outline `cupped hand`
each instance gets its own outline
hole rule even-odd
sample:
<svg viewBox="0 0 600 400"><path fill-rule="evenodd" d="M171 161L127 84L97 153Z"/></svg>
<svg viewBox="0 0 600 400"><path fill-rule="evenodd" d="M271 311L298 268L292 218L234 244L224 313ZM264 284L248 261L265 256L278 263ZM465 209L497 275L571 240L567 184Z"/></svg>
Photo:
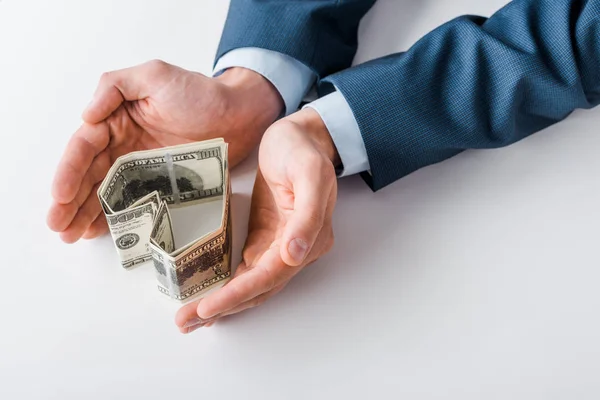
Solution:
<svg viewBox="0 0 600 400"><path fill-rule="evenodd" d="M176 323L182 333L188 333L202 326L208 326L218 319L259 305L283 289L288 282L303 268L330 250L333 244L332 216L337 196L337 185L334 164L339 163L339 157L327 130L320 117L314 110L307 108L276 123L265 133L260 146L259 157L259 166L253 192L248 235L243 251L243 259L231 281L207 297L183 306L176 315Z"/></svg>
<svg viewBox="0 0 600 400"><path fill-rule="evenodd" d="M263 133L282 111L283 102L275 88L262 76L252 71L240 68L232 68L217 78L211 78L159 61L152 61L135 67L103 74L93 99L83 114L84 123L71 138L57 169L52 187L53 200L47 219L48 227L59 233L62 240L71 244L82 237L93 238L107 232L107 225L96 196L96 190L117 157L131 152L221 137L229 144L229 160L231 168L245 158L259 143Z"/></svg>

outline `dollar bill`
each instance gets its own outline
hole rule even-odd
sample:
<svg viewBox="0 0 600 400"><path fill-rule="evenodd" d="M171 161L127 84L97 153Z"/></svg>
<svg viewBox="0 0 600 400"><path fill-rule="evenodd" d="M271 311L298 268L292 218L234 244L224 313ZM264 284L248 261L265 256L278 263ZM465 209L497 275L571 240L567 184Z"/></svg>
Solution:
<svg viewBox="0 0 600 400"><path fill-rule="evenodd" d="M231 229L230 206L229 201L231 193L227 160L227 145L221 138L207 141L131 153L116 160L98 190L98 197L105 213L112 236L123 267L128 268L152 260L155 267L159 290L175 300L186 301L230 280ZM208 227L192 238L188 238L182 243L176 243L175 229L171 215L173 209L195 206L194 211L199 210L200 215L193 215L200 221L207 219L202 210L212 213L211 217L220 218L220 225ZM197 208L200 203L211 207Z"/></svg>

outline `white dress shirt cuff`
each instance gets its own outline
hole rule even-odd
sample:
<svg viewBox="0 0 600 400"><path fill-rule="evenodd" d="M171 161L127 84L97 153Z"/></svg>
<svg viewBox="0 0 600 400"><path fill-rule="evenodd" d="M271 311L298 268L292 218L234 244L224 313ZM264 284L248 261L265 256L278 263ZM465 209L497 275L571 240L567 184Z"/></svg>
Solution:
<svg viewBox="0 0 600 400"><path fill-rule="evenodd" d="M297 60L287 55L269 50L258 48L249 47L236 49L229 52L222 56L217 62L213 72L213 76L219 75L226 69L234 67L242 67L255 71L263 76L273 84L280 94L285 104L286 115L293 113L298 109L300 103L305 95L316 80L316 74L308 67Z"/></svg>
<svg viewBox="0 0 600 400"><path fill-rule="evenodd" d="M304 106L313 109L319 113L329 132L336 147L344 168L338 175L340 177L346 176L369 170L370 168L367 153L361 133L353 113L348 103L340 91L336 91Z"/></svg>

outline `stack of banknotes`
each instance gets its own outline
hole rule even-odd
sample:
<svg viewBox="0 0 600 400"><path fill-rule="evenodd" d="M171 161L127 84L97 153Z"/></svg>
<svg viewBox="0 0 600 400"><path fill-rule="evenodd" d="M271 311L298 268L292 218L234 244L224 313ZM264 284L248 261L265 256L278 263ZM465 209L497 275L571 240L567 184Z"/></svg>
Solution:
<svg viewBox="0 0 600 400"><path fill-rule="evenodd" d="M133 152L117 159L99 188L98 196L107 219L110 231L123 267L128 268L150 261L154 264L160 292L178 301L185 302L227 282L231 276L231 245L230 186L227 162L227 144L221 139L205 141L147 151Z"/></svg>

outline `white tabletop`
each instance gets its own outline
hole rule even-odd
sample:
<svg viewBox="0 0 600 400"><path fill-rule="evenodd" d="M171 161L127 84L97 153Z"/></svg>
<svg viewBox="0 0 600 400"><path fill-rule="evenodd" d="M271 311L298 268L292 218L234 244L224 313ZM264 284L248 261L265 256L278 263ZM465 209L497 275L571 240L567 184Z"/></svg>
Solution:
<svg viewBox="0 0 600 400"><path fill-rule="evenodd" d="M490 151L472 151L416 173L374 194L357 176L341 180L335 220L336 244L332 252L301 273L284 291L265 305L187 336L181 335L172 321L178 306L157 293L151 266L125 271L120 267L110 237L66 246L44 226L52 175L67 140L80 123L80 113L89 100L101 72L156 58L209 74L227 9L227 1L58 0L50 1L0 0L0 129L3 167L1 191L3 268L0 304L0 399L172 399L195 398L252 399L541 399L600 399L600 250L598 229L600 194L600 110L576 113L566 121L508 148ZM489 15L506 0L380 0L361 25L358 62L408 48L419 37L446 20L465 13ZM244 241L255 162L252 158L233 172L235 261Z"/></svg>

